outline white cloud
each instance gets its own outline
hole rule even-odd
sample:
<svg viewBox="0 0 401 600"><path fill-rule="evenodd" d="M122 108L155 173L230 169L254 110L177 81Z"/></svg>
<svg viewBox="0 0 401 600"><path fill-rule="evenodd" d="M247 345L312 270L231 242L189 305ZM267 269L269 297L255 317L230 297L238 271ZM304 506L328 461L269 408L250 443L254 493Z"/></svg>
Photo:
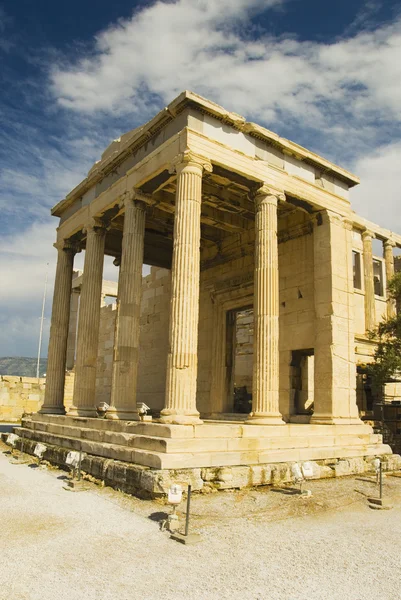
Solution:
<svg viewBox="0 0 401 600"><path fill-rule="evenodd" d="M0 266L1 295L0 300L0 356L11 356L17 354L29 356L36 356L42 303L46 271L48 272L47 307L46 313L47 321L44 328L43 356L47 354L47 346L50 312L55 266L55 251L52 246L55 239L55 233L54 222L36 223L17 234L3 235L0 242L0 254L2 258Z"/></svg>
<svg viewBox="0 0 401 600"><path fill-rule="evenodd" d="M98 34L90 51L76 62L60 61L59 54L52 54L49 85L58 105L66 110L57 112L47 93L38 83L29 87L30 101L42 105L33 118L45 107L42 116L32 122L8 101L6 113L0 105L0 123L4 131L0 145L4 157L0 174L0 208L3 218L14 230L0 237L0 277L2 292L0 302L0 355L15 354L35 355L46 263L50 262L47 313L49 322L56 253L52 247L57 221L48 216L50 207L57 202L85 176L88 169L100 156L112 136L146 121L184 89L191 89L279 132L351 168L361 177L362 185L352 192L353 207L361 214L389 228L401 231L400 193L398 187L401 144L393 139L401 129L401 18L375 30L359 31L376 9L372 1L347 32L347 37L330 43L302 42L291 36L272 37L251 24L250 17L267 10L278 9L290 0L178 0L174 2L148 2L129 19L121 20ZM106 257L104 277L116 280L118 271ZM75 267L83 269L82 253L76 256ZM59 136L47 124L46 119L56 124ZM0 30L4 21L0 9ZM47 341L45 336L43 348L46 355Z"/></svg>
<svg viewBox="0 0 401 600"><path fill-rule="evenodd" d="M56 236L57 219L49 219L44 223L34 223L17 234L3 235L0 241L0 254L2 258L0 265L1 294L0 301L0 356L24 355L33 357L37 351L39 328L46 273L48 274L46 301L46 318L43 337L42 356L47 356L47 350L57 253L53 246ZM112 263L112 257L105 257L104 270L104 279L117 281L119 271ZM76 270L83 270L84 253L80 253L75 256L74 266Z"/></svg>
<svg viewBox="0 0 401 600"><path fill-rule="evenodd" d="M400 184L401 162L401 142L397 141L379 148L368 155L358 159L354 167L361 179L361 184L351 191L351 202L354 210L359 214L378 224L398 233L401 233L401 188Z"/></svg>
<svg viewBox="0 0 401 600"><path fill-rule="evenodd" d="M369 218L389 227L394 221L394 212L399 215L397 181L397 158L400 154L398 144L391 143L392 135L401 130L401 18L375 29L357 32L357 26L367 22L378 8L377 2L369 2L357 17L346 38L327 43L299 41L293 37L248 36L249 15L279 4L272 2L238 0L231 2L179 0L174 3L157 2L136 12L131 19L123 20L100 33L95 40L94 52L75 63L54 67L51 78L52 89L60 104L80 114L131 114L138 110L144 119L157 110L152 104L167 103L183 89L192 89L236 111L277 129L293 130L310 141L312 148L355 171L362 178L362 186L353 192L355 208ZM378 210L376 200L378 191L387 208Z"/></svg>
<svg viewBox="0 0 401 600"><path fill-rule="evenodd" d="M26 135L17 129L24 129L15 125L15 135L7 137L8 153L4 152L3 167L0 171L0 208L4 214L9 214L15 216L25 216L30 215L36 219L42 220L48 217L50 208L60 200L81 181L87 171L103 150L106 140L94 132L92 140L88 140L84 135L82 139L71 137L71 132L66 131L64 140L53 140L49 137L44 137L39 125L33 135ZM78 132L72 131L73 135L79 136ZM2 146L6 143L3 139Z"/></svg>
<svg viewBox="0 0 401 600"><path fill-rule="evenodd" d="M229 108L269 123L285 120L302 120L302 125L337 133L339 123L357 130L362 122L372 123L379 119L401 121L401 61L401 20L373 31L357 33L352 37L328 44L298 41L292 38L275 38L265 35L256 40L246 35L249 25L248 12L265 10L277 3L245 0L230 2L180 0L174 3L158 2L135 13L131 19L122 20L96 36L93 53L74 63L54 67L51 77L52 88L61 106L83 112L103 111L107 112L132 113L154 101L154 94L166 103L184 89L192 89L217 101ZM374 128L366 132L372 135Z"/></svg>

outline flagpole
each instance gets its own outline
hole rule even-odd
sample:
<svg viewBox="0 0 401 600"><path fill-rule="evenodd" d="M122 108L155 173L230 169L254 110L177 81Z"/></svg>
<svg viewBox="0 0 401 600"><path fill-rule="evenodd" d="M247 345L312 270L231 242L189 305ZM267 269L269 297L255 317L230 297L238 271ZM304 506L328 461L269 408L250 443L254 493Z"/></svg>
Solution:
<svg viewBox="0 0 401 600"><path fill-rule="evenodd" d="M46 272L43 297L42 308L41 321L39 339L38 354L37 363L36 376L39 380L40 374L40 360L42 341L43 327L46 298L47 285L48 277L48 271L49 263L47 263L46 268Z"/></svg>

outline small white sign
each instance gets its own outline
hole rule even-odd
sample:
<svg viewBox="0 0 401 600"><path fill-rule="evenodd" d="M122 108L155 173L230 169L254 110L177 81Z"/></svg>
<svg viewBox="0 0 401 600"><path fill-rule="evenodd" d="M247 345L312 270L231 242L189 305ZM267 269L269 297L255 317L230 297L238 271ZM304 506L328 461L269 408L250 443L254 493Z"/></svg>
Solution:
<svg viewBox="0 0 401 600"><path fill-rule="evenodd" d="M380 469L380 460L381 459L377 458L373 460L372 463L374 469L377 473Z"/></svg>
<svg viewBox="0 0 401 600"><path fill-rule="evenodd" d="M47 449L46 445L39 443L37 443L34 449L34 455L41 460L44 454Z"/></svg>
<svg viewBox="0 0 401 600"><path fill-rule="evenodd" d="M291 468L293 477L294 477L295 481L298 481L303 480L303 477L301 469L299 464L298 463L294 463Z"/></svg>
<svg viewBox="0 0 401 600"><path fill-rule="evenodd" d="M310 478L314 476L314 473L313 466L311 462L304 462L302 465L302 472L304 477L306 478Z"/></svg>
<svg viewBox="0 0 401 600"><path fill-rule="evenodd" d="M171 504L179 504L182 500L182 489L180 485L176 484L174 484L169 488L168 495L168 502Z"/></svg>
<svg viewBox="0 0 401 600"><path fill-rule="evenodd" d="M75 451L70 451L67 455L66 460L66 464L72 466L72 467L76 467L78 465L79 461L79 452Z"/></svg>
<svg viewBox="0 0 401 600"><path fill-rule="evenodd" d="M12 433L8 435L7 440L7 444L12 445L10 446L15 447L17 440L21 439L19 437L19 436L13 433Z"/></svg>

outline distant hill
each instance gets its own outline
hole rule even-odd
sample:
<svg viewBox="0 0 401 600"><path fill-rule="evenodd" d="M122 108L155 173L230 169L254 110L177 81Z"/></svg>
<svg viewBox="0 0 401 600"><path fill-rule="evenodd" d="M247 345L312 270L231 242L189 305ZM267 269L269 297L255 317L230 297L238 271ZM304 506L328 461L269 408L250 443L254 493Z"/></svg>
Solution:
<svg viewBox="0 0 401 600"><path fill-rule="evenodd" d="M37 360L36 358L22 357L0 357L0 375L5 375L29 377L36 377ZM47 358L40 359L40 376L42 377L46 373L47 363Z"/></svg>

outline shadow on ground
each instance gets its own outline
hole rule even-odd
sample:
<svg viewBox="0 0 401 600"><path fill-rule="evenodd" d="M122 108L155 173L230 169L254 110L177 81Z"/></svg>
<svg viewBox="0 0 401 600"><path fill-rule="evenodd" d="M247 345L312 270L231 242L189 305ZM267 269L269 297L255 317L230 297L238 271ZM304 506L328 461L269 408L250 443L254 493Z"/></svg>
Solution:
<svg viewBox="0 0 401 600"><path fill-rule="evenodd" d="M159 511L158 512L154 512L149 515L148 516L149 519L155 522L160 522L167 519L169 515L165 512Z"/></svg>
<svg viewBox="0 0 401 600"><path fill-rule="evenodd" d="M280 493L286 495L299 495L301 494L300 489L296 488L292 488L288 487L284 488L274 487L275 488L271 488L271 491L276 493Z"/></svg>

